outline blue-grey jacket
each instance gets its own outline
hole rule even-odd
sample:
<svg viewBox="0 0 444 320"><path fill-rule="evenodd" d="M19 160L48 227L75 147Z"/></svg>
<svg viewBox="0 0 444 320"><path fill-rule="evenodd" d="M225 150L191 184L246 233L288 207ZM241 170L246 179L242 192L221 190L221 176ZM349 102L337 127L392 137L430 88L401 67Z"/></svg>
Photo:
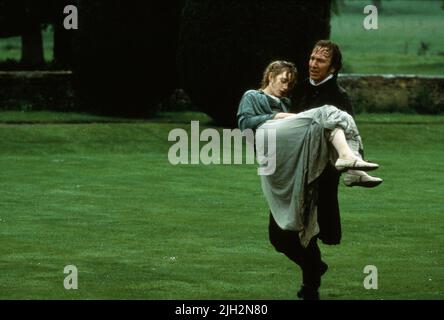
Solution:
<svg viewBox="0 0 444 320"><path fill-rule="evenodd" d="M260 90L247 90L244 94L240 102L237 114L237 119L238 127L243 131L246 129L250 129L254 130L268 120L273 119L276 114L280 112L289 112L290 99L286 98L281 98L280 103L275 100Z"/></svg>

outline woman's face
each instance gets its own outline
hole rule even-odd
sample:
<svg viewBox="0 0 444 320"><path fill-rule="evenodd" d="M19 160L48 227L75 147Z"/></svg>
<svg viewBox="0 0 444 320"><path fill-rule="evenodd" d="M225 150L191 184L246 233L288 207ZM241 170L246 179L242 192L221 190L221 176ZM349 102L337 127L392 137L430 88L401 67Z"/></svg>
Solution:
<svg viewBox="0 0 444 320"><path fill-rule="evenodd" d="M268 91L273 95L280 98L286 96L293 87L294 85L294 75L292 74L287 70L286 70L274 77L270 74L269 79Z"/></svg>

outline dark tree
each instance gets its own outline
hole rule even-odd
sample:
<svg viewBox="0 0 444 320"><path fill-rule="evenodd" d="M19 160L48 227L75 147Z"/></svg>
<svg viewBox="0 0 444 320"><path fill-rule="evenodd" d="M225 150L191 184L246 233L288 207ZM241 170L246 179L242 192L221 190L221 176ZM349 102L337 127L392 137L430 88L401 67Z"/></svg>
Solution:
<svg viewBox="0 0 444 320"><path fill-rule="evenodd" d="M25 16L26 17L26 23L23 24L21 35L22 45L22 54L21 61L22 65L27 66L33 66L37 67L44 64L44 54L42 34L42 28L41 23L37 17L33 16L32 11L26 10Z"/></svg>
<svg viewBox="0 0 444 320"><path fill-rule="evenodd" d="M41 20L39 15L39 11L36 5L29 1L23 0L18 0L14 1L10 0L0 1L0 31L1 29L0 36L16 36L20 35L22 39L22 55L21 62L26 65L33 66L38 66L44 64L43 48L41 30Z"/></svg>
<svg viewBox="0 0 444 320"><path fill-rule="evenodd" d="M258 88L262 72L268 63L276 59L284 59L296 62L300 73L300 79L307 75L308 56L316 40L329 38L330 30L330 0L320 0L304 1L284 0L280 1L270 0L241 1L233 0L187 0L184 10L178 53L178 61L184 88L194 102L220 125L235 126L235 115L242 93L247 89Z"/></svg>
<svg viewBox="0 0 444 320"><path fill-rule="evenodd" d="M22 30L22 25L23 21L22 20L24 13L23 7L20 2L9 0L0 0L0 37L5 37L18 36Z"/></svg>
<svg viewBox="0 0 444 320"><path fill-rule="evenodd" d="M175 58L182 6L182 1L170 1L158 2L146 1L100 0L96 1L80 0L79 11L79 29L77 33L78 37L75 41L76 50L74 68L77 87L81 105L85 109L105 114L130 116L149 115L154 111L159 101L170 93L177 87Z"/></svg>
<svg viewBox="0 0 444 320"><path fill-rule="evenodd" d="M51 9L51 21L53 25L54 31L54 41L53 43L54 47L53 51L54 55L54 65L58 68L62 68L69 69L72 67L74 56L74 37L77 31L78 30L65 30L63 23L67 14L64 13L64 8L68 5L73 5L79 8L79 0L52 0L53 2ZM79 11L79 15L81 14Z"/></svg>
<svg viewBox="0 0 444 320"><path fill-rule="evenodd" d="M41 0L37 1L27 0L0 0L0 37L21 36L22 42L22 51L21 64L25 67L38 67L44 65L44 55L42 33L42 28L43 24L51 22L52 18L51 14L54 0Z"/></svg>

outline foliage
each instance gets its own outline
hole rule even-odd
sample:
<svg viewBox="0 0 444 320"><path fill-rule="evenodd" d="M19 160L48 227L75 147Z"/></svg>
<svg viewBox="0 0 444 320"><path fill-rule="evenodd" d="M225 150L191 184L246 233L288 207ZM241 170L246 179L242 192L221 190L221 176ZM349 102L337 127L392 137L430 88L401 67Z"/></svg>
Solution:
<svg viewBox="0 0 444 320"><path fill-rule="evenodd" d="M179 18L182 7L182 1L155 3L149 1L136 3L124 1L92 1L86 0L80 2L79 10L83 13L79 22L79 29L78 36L75 40L76 56L74 68L80 104L84 110L92 110L103 114L114 115L138 116L152 114L160 100L172 93L173 89L177 87L175 58L179 25Z"/></svg>
<svg viewBox="0 0 444 320"><path fill-rule="evenodd" d="M422 114L439 114L444 113L444 102L442 98L438 104L434 101L433 97L439 95L436 87L434 90L424 86L415 93L411 99L410 103L417 113Z"/></svg>
<svg viewBox="0 0 444 320"><path fill-rule="evenodd" d="M319 0L307 2L266 0L262 1L248 1L188 0L184 9L178 54L179 69L181 73L183 87L195 104L221 125L234 126L237 106L244 91L258 87L263 70L272 60L283 59L296 62L301 80L307 73L307 59L316 40L328 38L330 33L330 1Z"/></svg>

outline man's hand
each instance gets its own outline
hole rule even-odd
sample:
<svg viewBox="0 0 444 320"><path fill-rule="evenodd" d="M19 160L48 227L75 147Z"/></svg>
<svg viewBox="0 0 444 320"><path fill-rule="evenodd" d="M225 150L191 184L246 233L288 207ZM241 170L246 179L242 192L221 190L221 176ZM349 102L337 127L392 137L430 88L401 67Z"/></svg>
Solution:
<svg viewBox="0 0 444 320"><path fill-rule="evenodd" d="M288 117L291 116L296 115L293 113L277 113L274 117L273 119L283 119Z"/></svg>

